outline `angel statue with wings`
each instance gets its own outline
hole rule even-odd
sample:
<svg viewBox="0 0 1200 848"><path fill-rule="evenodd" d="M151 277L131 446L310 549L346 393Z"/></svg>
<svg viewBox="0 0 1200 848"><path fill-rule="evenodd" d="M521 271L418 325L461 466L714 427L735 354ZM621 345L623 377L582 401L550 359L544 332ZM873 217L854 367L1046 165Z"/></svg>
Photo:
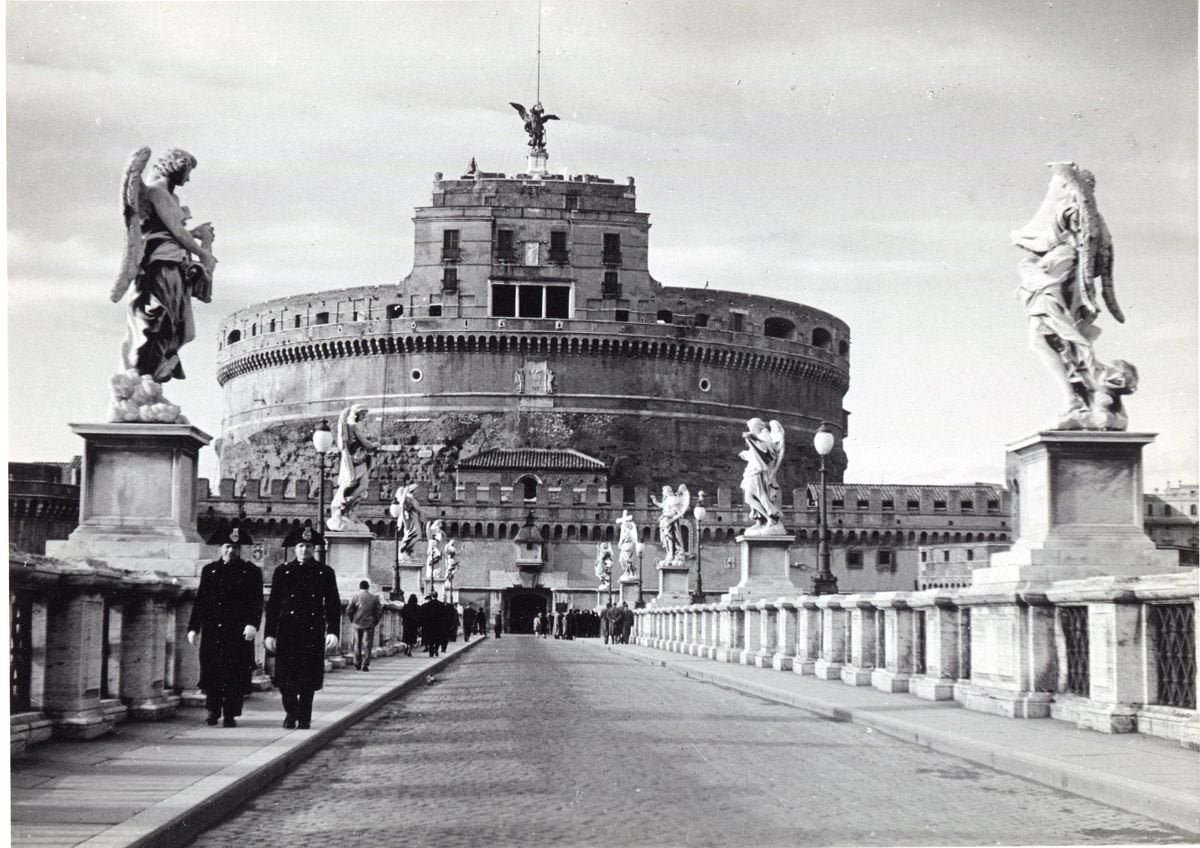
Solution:
<svg viewBox="0 0 1200 848"><path fill-rule="evenodd" d="M618 519L619 535L617 547L619 563L622 569L622 578L633 577L636 573L636 566L634 562L638 541L638 530L635 522L628 510L624 510L622 516Z"/></svg>
<svg viewBox="0 0 1200 848"><path fill-rule="evenodd" d="M416 484L411 484L398 487L396 491L390 513L398 521L398 561L412 560L418 540L420 541L423 515L420 505L415 496Z"/></svg>
<svg viewBox="0 0 1200 848"><path fill-rule="evenodd" d="M327 523L328 529L337 531L356 530L367 530L366 525L355 520L352 515L354 509L367 492L370 470L380 443L366 434L365 417L368 410L365 406L356 404L344 409L339 417L337 428L337 445L341 456L336 490L330 502L330 517Z"/></svg>
<svg viewBox="0 0 1200 848"><path fill-rule="evenodd" d="M198 161L190 153L172 147L153 166L154 177L143 182L143 172L152 152L145 146L132 155L123 174L122 195L125 229L125 250L121 268L109 297L119 303L132 286L133 293L128 302L126 335L121 347L121 372L113 380L114 397L110 416L113 421L181 421L177 407L162 400L161 384L185 377L178 351L196 336L191 298L211 302L213 273L217 261L211 250L215 232L210 222L187 230L190 213L174 192L187 183Z"/></svg>
<svg viewBox="0 0 1200 848"><path fill-rule="evenodd" d="M445 566L444 579L447 584L453 584L455 575L458 569L457 553L453 539L447 539L444 545L443 550L445 561Z"/></svg>
<svg viewBox="0 0 1200 848"><path fill-rule="evenodd" d="M510 102L511 106L517 111L524 122L524 126L529 138L529 147L533 152L545 151L545 122L553 120L559 120L558 116L553 114L544 114L544 110L540 102L536 103L528 112L522 104Z"/></svg>
<svg viewBox="0 0 1200 848"><path fill-rule="evenodd" d="M747 448L738 455L746 464L741 485L745 503L755 524L746 530L746 535L781 535L787 532L782 523L782 492L777 480L777 474L783 459L785 440L783 426L774 419L767 425L761 418L752 418L747 423L747 430L742 435Z"/></svg>
<svg viewBox="0 0 1200 848"><path fill-rule="evenodd" d="M597 547L595 567L595 573L600 582L600 589L607 589L610 584L612 568L613 552L612 546L610 542L600 542Z"/></svg>
<svg viewBox="0 0 1200 848"><path fill-rule="evenodd" d="M438 564L442 558L442 552L441 547L446 538L441 519L434 519L428 523L426 529L427 549L425 571L425 580L431 588Z"/></svg>
<svg viewBox="0 0 1200 848"><path fill-rule="evenodd" d="M672 491L670 486L663 486L661 502L650 495L651 502L662 511L659 520L660 539L664 552L663 559L658 563L658 567L683 565L684 553L682 534L682 524L690 505L690 494L685 484L680 484L677 491Z"/></svg>
<svg viewBox="0 0 1200 848"><path fill-rule="evenodd" d="M1035 215L1025 226L1011 234L1012 243L1025 253L1018 266L1020 282L1018 292L1028 316L1030 345L1052 374L1066 405L1051 429L1124 430L1128 424L1121 397L1136 391L1138 380L1137 368L1121 359L1105 364L1096 358L1092 344L1101 332L1094 324L1101 311L1096 298L1096 279L1100 279L1102 300L1116 321L1123 324L1125 318L1116 300L1113 278L1113 244L1107 227L1095 204L1095 176L1070 162L1050 163L1052 173L1047 193Z"/></svg>

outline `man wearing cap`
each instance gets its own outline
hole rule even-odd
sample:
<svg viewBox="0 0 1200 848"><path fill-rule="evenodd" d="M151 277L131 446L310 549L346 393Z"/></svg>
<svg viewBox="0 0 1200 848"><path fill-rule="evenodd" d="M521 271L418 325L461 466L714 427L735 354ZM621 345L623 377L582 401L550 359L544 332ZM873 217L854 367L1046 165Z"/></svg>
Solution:
<svg viewBox="0 0 1200 848"><path fill-rule="evenodd" d="M420 608L421 616L421 629L422 639L428 655L432 657L438 656L443 644L448 638L443 636L446 626L446 614L445 605L438 598L437 591L430 591L426 601Z"/></svg>
<svg viewBox="0 0 1200 848"><path fill-rule="evenodd" d="M216 532L206 544L220 546L220 558L204 566L187 627L187 639L194 647L199 639L200 687L206 694L207 725L215 726L221 717L225 727L235 727L242 710L244 694L249 690L254 661L254 640L261 621L263 608L263 576L260 568L240 558L240 545L253 544L249 532L235 526Z"/></svg>
<svg viewBox="0 0 1200 848"><path fill-rule="evenodd" d="M383 603L379 595L371 593L369 581L363 580L359 583L360 591L353 597L347 607L347 616L355 629L355 668L365 672L368 671L375 638L375 629L383 615Z"/></svg>
<svg viewBox="0 0 1200 848"><path fill-rule="evenodd" d="M314 692L322 688L326 652L338 646L341 610L334 569L314 559L316 547L324 542L321 534L309 526L294 528L284 541L284 547L294 547L295 558L277 568L273 573L266 611L264 644L275 656L273 682L279 687L286 716L283 724L285 728L309 729L311 723Z"/></svg>

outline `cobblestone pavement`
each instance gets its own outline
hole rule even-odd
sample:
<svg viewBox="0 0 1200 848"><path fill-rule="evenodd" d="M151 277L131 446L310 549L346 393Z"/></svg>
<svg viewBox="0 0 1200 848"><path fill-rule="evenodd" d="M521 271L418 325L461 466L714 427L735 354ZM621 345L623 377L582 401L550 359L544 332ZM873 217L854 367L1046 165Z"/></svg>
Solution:
<svg viewBox="0 0 1200 848"><path fill-rule="evenodd" d="M427 685L379 709L194 844L203 848L280 844L295 848L415 846L708 845L923 845L1184 843L1189 836L1162 824L873 732L719 688L569 642L513 637L481 645Z"/></svg>

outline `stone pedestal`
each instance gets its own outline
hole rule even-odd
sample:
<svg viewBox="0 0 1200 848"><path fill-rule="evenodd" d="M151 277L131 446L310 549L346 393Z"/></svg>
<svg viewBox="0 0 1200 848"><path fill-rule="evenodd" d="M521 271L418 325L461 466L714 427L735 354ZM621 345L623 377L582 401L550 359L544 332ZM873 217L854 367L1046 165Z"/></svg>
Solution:
<svg viewBox="0 0 1200 848"><path fill-rule="evenodd" d="M179 705L180 697L167 692L164 678L167 665L166 644L163 638L168 623L167 596L178 589L177 584L161 580L154 575L142 575L134 594L126 597L122 605L120 691L121 700L128 706L130 717L145 720L159 720L171 716Z"/></svg>
<svg viewBox="0 0 1200 848"><path fill-rule="evenodd" d="M409 594L417 594L419 601L423 595L422 586L422 576L423 564L415 560L401 560L396 571L399 577L398 589L401 596L401 603L406 602Z"/></svg>
<svg viewBox="0 0 1200 848"><path fill-rule="evenodd" d="M325 533L326 547L326 561L334 570L337 576L339 594L346 600L359 590L359 581L369 580L369 574L371 542L376 538L370 531L336 531L330 530Z"/></svg>
<svg viewBox="0 0 1200 848"><path fill-rule="evenodd" d="M640 598L641 592L641 582L637 577L631 576L624 576L619 580L620 592L620 601L626 603L631 608L635 608Z"/></svg>
<svg viewBox="0 0 1200 848"><path fill-rule="evenodd" d="M62 560L98 559L115 568L137 571L158 570L175 576L196 577L200 566L214 557L197 533L197 467L199 450L210 442L212 437L189 425L115 423L70 425L85 441L82 472L79 525L65 541L47 542L47 555Z"/></svg>
<svg viewBox="0 0 1200 848"><path fill-rule="evenodd" d="M685 565L681 566L665 565L660 564L658 568L659 576L659 591L657 597L650 602L652 606L681 606L690 603L688 584L689 567Z"/></svg>
<svg viewBox="0 0 1200 848"><path fill-rule="evenodd" d="M970 633L971 679L955 685L955 699L969 708L1009 717L1036 718L1048 716L1057 682L1054 629L1054 609L1035 593L1023 593L1010 598L980 597L978 593L964 594L962 600L981 600L983 604L970 606Z"/></svg>
<svg viewBox="0 0 1200 848"><path fill-rule="evenodd" d="M774 599L782 596L796 594L799 589L791 582L788 552L794 541L794 536L788 534L763 536L743 535L737 537L740 551L740 581L722 596L722 602L756 602L765 598Z"/></svg>
<svg viewBox="0 0 1200 848"><path fill-rule="evenodd" d="M1018 537L1010 550L993 555L989 568L974 570L973 584L998 584L1022 581L1048 581L1098 576L1161 574L1178 568L1178 552L1158 550L1143 529L1142 447L1154 441L1154 434L1086 431L1045 431L1008 446L1007 476L1014 491Z"/></svg>

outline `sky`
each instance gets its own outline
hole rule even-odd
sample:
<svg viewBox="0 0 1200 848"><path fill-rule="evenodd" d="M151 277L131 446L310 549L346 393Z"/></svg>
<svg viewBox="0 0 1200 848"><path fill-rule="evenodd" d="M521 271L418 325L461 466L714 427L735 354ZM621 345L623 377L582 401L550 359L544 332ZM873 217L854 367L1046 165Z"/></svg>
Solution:
<svg viewBox="0 0 1200 848"><path fill-rule="evenodd" d="M637 178L639 210L651 213L650 273L667 285L712 287L792 299L836 314L852 332L848 481L933 483L1003 480L1005 446L1047 425L1059 410L1054 385L1028 347L1009 232L1029 220L1045 194L1049 161L1072 160L1096 173L1098 203L1114 240L1116 292L1128 321L1101 316L1097 355L1136 364L1141 388L1127 400L1132 430L1160 434L1145 454L1146 489L1197 477L1197 9L1193 0L806 2L560 2L292 3L10 3L6 6L8 450L11 461L67 460L83 446L67 424L104 419L124 323L124 308L107 300L124 245L119 196L124 161L139 146L186 148L200 163L181 196L198 221L214 221L218 264L213 303L196 305L198 339L181 352L188 379L167 384L166 393L200 429L219 436L223 402L214 367L218 323L229 312L276 296L400 280L412 268L412 208L429 203L434 173L461 174L473 156L485 171L523 171L526 135L510 103L537 100L537 29L542 28L541 102L562 119L547 128L551 171ZM208 450L201 473L216 474L216 460Z"/></svg>

